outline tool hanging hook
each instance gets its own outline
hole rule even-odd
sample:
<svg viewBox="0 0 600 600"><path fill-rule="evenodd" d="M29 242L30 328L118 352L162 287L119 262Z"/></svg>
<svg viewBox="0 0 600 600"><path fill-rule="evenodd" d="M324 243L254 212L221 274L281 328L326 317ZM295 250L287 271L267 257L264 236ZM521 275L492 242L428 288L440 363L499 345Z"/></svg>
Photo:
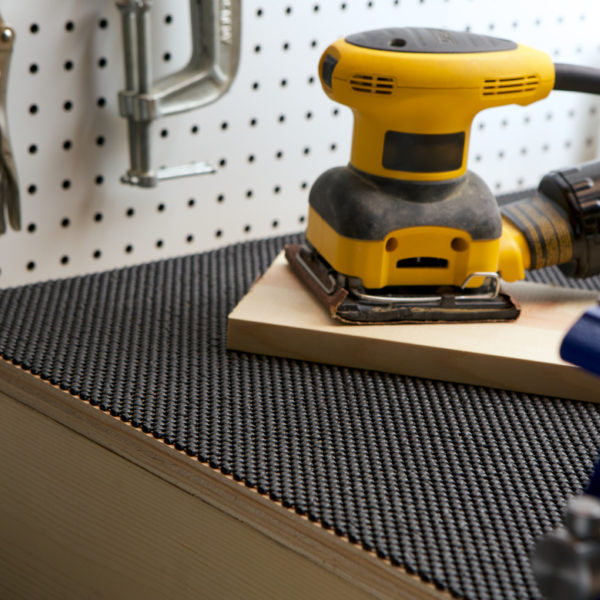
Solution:
<svg viewBox="0 0 600 600"><path fill-rule="evenodd" d="M151 168L150 130L153 121L161 117L202 107L220 98L229 88L236 74L239 62L241 22L240 0L190 0L190 12L192 35L192 52L188 64L180 70L153 82L151 58L150 0L117 0L117 6L121 12L123 34L125 77L125 89L119 93L120 115L128 119L128 130L130 161L130 169L122 178L122 182L143 187L155 187L160 180L199 174L213 173L216 169L204 162L197 162L171 167Z"/></svg>
<svg viewBox="0 0 600 600"><path fill-rule="evenodd" d="M1 154L0 161L0 233L4 233L6 229L5 206L11 228L20 231L21 223L19 189L16 168L8 135L6 105L9 66L15 39L14 29L7 26L0 15L0 150Z"/></svg>

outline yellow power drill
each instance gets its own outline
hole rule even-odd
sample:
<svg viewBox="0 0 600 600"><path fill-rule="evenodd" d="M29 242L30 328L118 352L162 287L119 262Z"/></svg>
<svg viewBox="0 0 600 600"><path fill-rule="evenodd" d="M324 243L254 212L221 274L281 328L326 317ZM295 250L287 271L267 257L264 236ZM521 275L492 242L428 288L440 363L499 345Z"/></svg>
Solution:
<svg viewBox="0 0 600 600"><path fill-rule="evenodd" d="M286 254L293 269L330 308L332 315L350 322L500 320L517 318L519 310L508 296L500 292L500 277L510 282L524 277L526 269L559 264L587 264L573 270L592 274L588 255L595 250L585 237L582 210L568 195L578 195L569 186L586 186L590 181L589 173L563 181L565 172L548 175L537 195L500 211L496 198L482 179L466 168L472 118L483 109L510 104L526 105L546 97L554 88L600 93L600 70L553 63L546 53L503 39L470 33L424 28L391 28L360 33L338 40L326 49L318 65L322 86L328 97L353 109L354 124L350 165L327 170L316 180L310 191L306 246L289 246ZM600 177L600 165L591 175L592 189Z"/></svg>

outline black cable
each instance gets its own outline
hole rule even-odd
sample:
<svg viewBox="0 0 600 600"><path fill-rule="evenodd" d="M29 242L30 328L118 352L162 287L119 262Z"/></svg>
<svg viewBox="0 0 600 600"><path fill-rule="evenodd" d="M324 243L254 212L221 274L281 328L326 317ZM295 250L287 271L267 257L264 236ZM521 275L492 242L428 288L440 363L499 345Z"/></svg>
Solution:
<svg viewBox="0 0 600 600"><path fill-rule="evenodd" d="M555 63L555 80L554 89L558 90L600 94L600 69L589 67L570 64L559 63Z"/></svg>

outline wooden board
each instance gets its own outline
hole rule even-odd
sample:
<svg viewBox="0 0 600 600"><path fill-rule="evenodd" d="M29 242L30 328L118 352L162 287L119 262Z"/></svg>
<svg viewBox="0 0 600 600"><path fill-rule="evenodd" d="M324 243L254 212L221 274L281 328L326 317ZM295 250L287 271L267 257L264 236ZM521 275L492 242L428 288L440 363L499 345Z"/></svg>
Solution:
<svg viewBox="0 0 600 600"><path fill-rule="evenodd" d="M326 598L342 598L352 600L450 600L449 594L353 543L238 481L159 439L0 358L0 417L4 427L0 442L0 481L10 483L0 487L0 598L134 598L155 599L240 598L244 600Z"/></svg>
<svg viewBox="0 0 600 600"><path fill-rule="evenodd" d="M565 333L586 309L597 302L598 293L525 282L520 282L503 287L521 303L522 313L517 322L401 325L344 325L333 321L325 310L295 277L281 253L268 270L255 284L228 317L228 348L243 351L388 372L455 382L489 386L534 394L590 401L600 401L600 379L562 361L559 356L559 347Z"/></svg>

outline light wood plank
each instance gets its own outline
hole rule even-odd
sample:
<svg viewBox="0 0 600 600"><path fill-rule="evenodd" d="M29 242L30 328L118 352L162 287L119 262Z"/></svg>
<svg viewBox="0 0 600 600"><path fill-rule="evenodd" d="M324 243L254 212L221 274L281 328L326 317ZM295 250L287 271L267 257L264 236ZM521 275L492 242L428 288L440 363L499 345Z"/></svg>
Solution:
<svg viewBox="0 0 600 600"><path fill-rule="evenodd" d="M489 386L535 394L590 401L600 401L600 379L562 361L559 356L560 343L565 333L586 308L596 303L599 293L524 282L507 285L503 288L518 300L522 308L522 314L516 322L397 325L346 325L335 322L292 273L281 253L268 270L255 284L228 317L228 348L237 350L463 383Z"/></svg>

